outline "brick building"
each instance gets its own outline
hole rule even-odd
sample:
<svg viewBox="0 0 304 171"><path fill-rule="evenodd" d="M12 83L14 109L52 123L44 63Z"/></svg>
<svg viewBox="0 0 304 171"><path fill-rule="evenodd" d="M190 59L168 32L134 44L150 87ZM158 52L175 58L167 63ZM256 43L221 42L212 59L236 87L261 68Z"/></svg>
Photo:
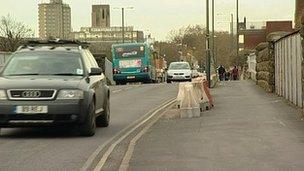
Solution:
<svg viewBox="0 0 304 171"><path fill-rule="evenodd" d="M255 28L252 24L251 26L240 29L240 50L245 49L254 49L258 44L262 42L266 42L267 35L274 32L281 32L279 31L286 32L293 32L292 21L267 21L265 25L260 28Z"/></svg>

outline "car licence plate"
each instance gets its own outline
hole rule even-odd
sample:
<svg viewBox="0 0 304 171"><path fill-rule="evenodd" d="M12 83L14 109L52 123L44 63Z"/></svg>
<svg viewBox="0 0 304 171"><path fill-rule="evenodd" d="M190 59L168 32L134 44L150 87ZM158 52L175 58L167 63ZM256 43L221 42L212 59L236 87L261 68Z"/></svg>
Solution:
<svg viewBox="0 0 304 171"><path fill-rule="evenodd" d="M48 113L48 106L16 106L16 113L19 114L41 114Z"/></svg>
<svg viewBox="0 0 304 171"><path fill-rule="evenodd" d="M179 79L184 79L184 77L182 76L177 76L174 78Z"/></svg>
<svg viewBox="0 0 304 171"><path fill-rule="evenodd" d="M135 79L135 76L128 76L127 79Z"/></svg>

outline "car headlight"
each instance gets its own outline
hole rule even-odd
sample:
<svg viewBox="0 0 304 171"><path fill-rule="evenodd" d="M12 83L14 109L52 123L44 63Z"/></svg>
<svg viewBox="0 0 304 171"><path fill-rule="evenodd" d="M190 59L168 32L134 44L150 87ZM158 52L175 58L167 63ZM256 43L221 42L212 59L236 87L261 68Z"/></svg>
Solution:
<svg viewBox="0 0 304 171"><path fill-rule="evenodd" d="M83 99L84 97L84 92L80 90L63 90L59 91L59 93L57 99Z"/></svg>
<svg viewBox="0 0 304 171"><path fill-rule="evenodd" d="M6 92L4 90L0 90L0 100L6 100L7 98Z"/></svg>

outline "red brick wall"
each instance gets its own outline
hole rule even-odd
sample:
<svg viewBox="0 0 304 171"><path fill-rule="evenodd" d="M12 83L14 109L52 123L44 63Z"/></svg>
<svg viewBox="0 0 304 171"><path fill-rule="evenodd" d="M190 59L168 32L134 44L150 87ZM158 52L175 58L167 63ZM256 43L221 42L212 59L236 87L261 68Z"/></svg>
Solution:
<svg viewBox="0 0 304 171"><path fill-rule="evenodd" d="M266 37L265 34L258 33L256 34L251 34L245 35L244 40L244 48L247 49L253 49L259 44L262 42L265 42L266 41Z"/></svg>
<svg viewBox="0 0 304 171"><path fill-rule="evenodd" d="M292 21L270 21L266 22L266 35L270 34L269 33L281 31L289 32L293 32L292 23Z"/></svg>
<svg viewBox="0 0 304 171"><path fill-rule="evenodd" d="M262 30L264 29L245 30L244 33L244 48L247 49L254 49L258 44L266 41L266 37L269 33L281 31L289 32L293 32L292 23L292 21L268 21L270 22L266 22L266 29Z"/></svg>

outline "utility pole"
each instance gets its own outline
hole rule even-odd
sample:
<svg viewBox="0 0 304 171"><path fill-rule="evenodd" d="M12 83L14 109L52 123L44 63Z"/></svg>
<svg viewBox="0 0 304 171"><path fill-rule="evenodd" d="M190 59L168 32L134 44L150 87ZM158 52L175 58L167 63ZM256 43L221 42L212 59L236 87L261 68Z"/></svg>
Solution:
<svg viewBox="0 0 304 171"><path fill-rule="evenodd" d="M129 10L128 9L130 10L135 8L133 7L120 7L122 8L118 7L116 7L112 9L119 9L120 10L121 8L122 14L122 43L125 43L125 10Z"/></svg>
<svg viewBox="0 0 304 171"><path fill-rule="evenodd" d="M234 48L234 17L233 13L231 13L231 17L230 30L230 40L231 38L230 52L233 52Z"/></svg>
<svg viewBox="0 0 304 171"><path fill-rule="evenodd" d="M209 88L211 87L211 68L210 70L211 65L210 48L210 32L209 28L210 30L209 22L210 18L209 20L209 0L206 0L206 59L207 57L206 62L206 70L207 80Z"/></svg>
<svg viewBox="0 0 304 171"><path fill-rule="evenodd" d="M236 0L236 16L237 20L236 27L237 25L236 32L237 41L236 45L237 53L236 54L238 59L239 55L239 0Z"/></svg>
<svg viewBox="0 0 304 171"><path fill-rule="evenodd" d="M211 48L212 52L212 62L215 62L217 57L216 55L215 57L215 9L214 0L212 0L212 35L211 39L212 43L212 50Z"/></svg>
<svg viewBox="0 0 304 171"><path fill-rule="evenodd" d="M125 28L124 19L125 21L124 16L125 18L124 13L124 7L122 7L122 43L125 43Z"/></svg>

